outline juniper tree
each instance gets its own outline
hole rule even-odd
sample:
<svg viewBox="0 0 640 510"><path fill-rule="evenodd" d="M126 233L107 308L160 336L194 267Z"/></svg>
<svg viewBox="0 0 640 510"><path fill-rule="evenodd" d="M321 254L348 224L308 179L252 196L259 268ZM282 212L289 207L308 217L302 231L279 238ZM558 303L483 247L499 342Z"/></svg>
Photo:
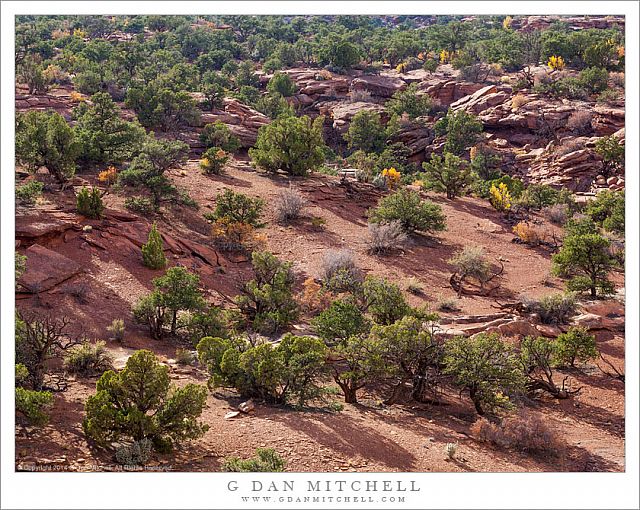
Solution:
<svg viewBox="0 0 640 510"><path fill-rule="evenodd" d="M165 268L167 261L164 254L162 238L156 226L156 223L153 224L148 237L148 242L142 246L142 252L143 262L146 267L155 270Z"/></svg>
<svg viewBox="0 0 640 510"><path fill-rule="evenodd" d="M159 451L167 451L180 442L201 437L209 427L198 420L206 404L207 391L206 387L190 383L181 388L171 387L167 366L161 365L151 351L141 350L135 352L127 361L124 369L118 372L110 370L104 373L97 382L97 393L89 397L85 405L85 417L83 421L83 429L86 435L100 445L106 447L123 440L138 441L146 438L152 441L155 449Z"/></svg>

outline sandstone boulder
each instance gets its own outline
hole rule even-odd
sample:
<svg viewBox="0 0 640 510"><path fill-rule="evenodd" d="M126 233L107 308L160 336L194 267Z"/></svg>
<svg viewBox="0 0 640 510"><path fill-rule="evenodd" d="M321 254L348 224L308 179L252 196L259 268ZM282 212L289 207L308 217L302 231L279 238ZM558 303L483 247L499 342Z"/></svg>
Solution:
<svg viewBox="0 0 640 510"><path fill-rule="evenodd" d="M82 271L82 267L72 260L39 244L34 244L27 249L25 254L27 257L26 266L26 270L19 281L22 288L29 292L34 293L46 291L52 288L78 274Z"/></svg>

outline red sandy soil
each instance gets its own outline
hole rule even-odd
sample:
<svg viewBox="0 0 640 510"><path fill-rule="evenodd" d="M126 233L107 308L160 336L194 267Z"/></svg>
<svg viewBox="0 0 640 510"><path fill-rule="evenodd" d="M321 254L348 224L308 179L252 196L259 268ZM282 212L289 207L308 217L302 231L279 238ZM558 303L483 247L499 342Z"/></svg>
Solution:
<svg viewBox="0 0 640 510"><path fill-rule="evenodd" d="M567 374L575 387L583 387L576 397L562 401L547 399L527 403L531 413L540 413L565 444L557 456L540 457L496 449L473 438L470 428L476 418L468 398L451 392L443 396L444 405L381 405L374 395L360 395L361 405L346 405L342 412L297 411L259 404L254 413L225 421L224 415L241 403L233 393L212 393L202 420L211 427L202 439L183 445L175 456L161 456L151 467L181 471L218 471L225 456L251 457L257 447L273 447L286 459L288 471L466 471L492 472L531 471L624 471L624 383L602 374L592 363L581 369L556 374L559 382ZM174 207L157 218L161 232L206 244L209 227L201 215L213 206L216 195L226 188L267 199L266 248L284 259L293 261L300 280L314 275L326 249L348 248L355 252L359 265L368 273L384 276L405 287L410 278L421 283L425 292L420 296L406 294L413 305L435 304L442 297L456 297L448 282L452 271L446 261L464 245L483 245L490 258L503 261L505 268L498 293L491 297L463 296L459 302L462 311L454 315L495 312L496 301L504 302L522 295L538 296L562 289L562 282L550 276L550 252L514 243L511 228L486 201L464 197L451 201L436 195L428 197L442 205L447 218L447 231L432 237L420 237L402 253L380 258L367 253L367 211L381 195L371 188L341 186L338 178L316 175L302 180L271 177L232 165L224 176L203 176L193 160L182 169L170 171L173 181L200 204L200 211ZM38 298L22 296L17 305L22 309L40 308L73 317L76 329L95 339L107 338L106 328L114 318L125 318L127 334L122 344L107 341L121 367L130 351L147 347L165 359L175 357L176 345L169 341L154 341L131 319L130 306L151 287L151 279L161 273L144 268L136 247L100 250L75 234L66 241L52 238L43 245L85 265L88 274L67 281ZM22 469L47 465L63 470L114 469L112 455L89 446L81 429L85 399L95 391L95 378L71 380L67 391L56 394L50 423L41 430L16 427L16 465ZM252 274L246 257L221 257L223 270L205 265L196 257L173 258L200 273L209 300L220 303L237 293L239 285ZM273 198L292 181L310 202L304 217L289 226L278 226L273 220ZM619 367L624 365L624 338L602 331L598 336L598 348ZM193 381L205 384L207 377L200 369L172 366L172 378L178 386ZM89 286L84 300L70 295L65 287L81 280ZM456 460L445 460L445 444L459 442ZM112 209L122 208L123 196L108 194L105 204ZM312 216L325 218L326 224L319 229L310 225ZM623 274L613 276L618 287L624 286ZM61 204L60 193L45 198Z"/></svg>

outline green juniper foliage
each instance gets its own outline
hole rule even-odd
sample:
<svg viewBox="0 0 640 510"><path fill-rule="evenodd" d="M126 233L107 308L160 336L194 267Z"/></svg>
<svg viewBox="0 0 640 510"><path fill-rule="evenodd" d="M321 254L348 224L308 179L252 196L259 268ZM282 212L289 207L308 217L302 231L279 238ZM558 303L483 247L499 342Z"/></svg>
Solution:
<svg viewBox="0 0 640 510"><path fill-rule="evenodd" d="M162 238L154 222L149 233L148 242L142 246L142 252L143 262L146 267L156 270L158 269L162 269L166 266L167 262L165 255L164 255Z"/></svg>

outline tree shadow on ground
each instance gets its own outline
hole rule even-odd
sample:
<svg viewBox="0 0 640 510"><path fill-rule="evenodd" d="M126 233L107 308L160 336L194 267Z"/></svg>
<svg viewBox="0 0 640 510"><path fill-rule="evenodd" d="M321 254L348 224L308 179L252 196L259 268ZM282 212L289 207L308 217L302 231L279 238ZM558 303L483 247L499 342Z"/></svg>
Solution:
<svg viewBox="0 0 640 510"><path fill-rule="evenodd" d="M303 433L323 446L337 450L344 455L353 457L360 456L380 463L399 471L411 471L416 459L413 454L378 432L367 427L359 420L355 420L348 416L340 416L336 419L327 419L318 415L301 415L294 413L280 413L270 416L271 420L281 422L292 429Z"/></svg>

